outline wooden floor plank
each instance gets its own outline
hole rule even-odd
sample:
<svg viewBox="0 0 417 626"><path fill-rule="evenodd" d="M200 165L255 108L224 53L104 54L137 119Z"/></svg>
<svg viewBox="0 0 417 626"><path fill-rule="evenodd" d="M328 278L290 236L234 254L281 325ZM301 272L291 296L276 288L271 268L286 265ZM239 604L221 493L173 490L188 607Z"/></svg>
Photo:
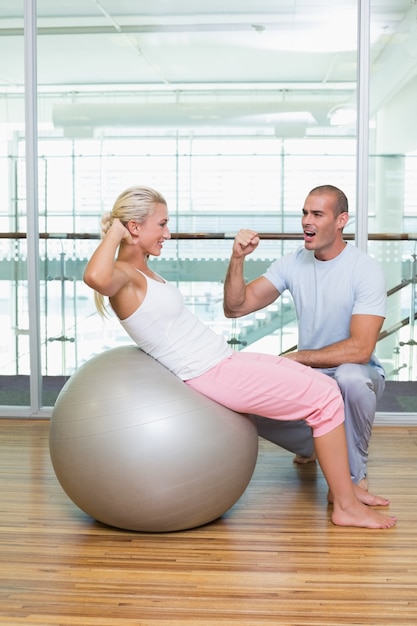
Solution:
<svg viewBox="0 0 417 626"><path fill-rule="evenodd" d="M390 510L400 518L396 527L385 531L334 527L330 521L330 509L326 503L326 485L318 465L295 466L289 453L261 440L257 466L252 481L241 499L219 520L200 528L176 533L156 534L136 533L111 528L93 521L70 501L57 482L48 455L48 421L0 420L0 625L149 626L224 626L236 624L243 626L341 626L346 624L365 626L415 626L417 622L417 427L374 427L369 469L371 490L392 499Z"/></svg>

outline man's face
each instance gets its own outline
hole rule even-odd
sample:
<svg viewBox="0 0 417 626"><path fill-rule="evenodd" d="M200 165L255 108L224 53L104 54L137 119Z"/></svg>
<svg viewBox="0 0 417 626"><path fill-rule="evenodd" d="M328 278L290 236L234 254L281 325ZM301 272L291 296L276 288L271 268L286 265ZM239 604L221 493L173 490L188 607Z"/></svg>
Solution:
<svg viewBox="0 0 417 626"><path fill-rule="evenodd" d="M348 213L343 213L335 216L333 208L335 203L335 199L332 195L324 194L314 194L307 197L303 208L302 226L304 235L305 248L309 250L314 250L316 258L320 260L330 260L339 254L344 246L342 235L342 230L348 220Z"/></svg>

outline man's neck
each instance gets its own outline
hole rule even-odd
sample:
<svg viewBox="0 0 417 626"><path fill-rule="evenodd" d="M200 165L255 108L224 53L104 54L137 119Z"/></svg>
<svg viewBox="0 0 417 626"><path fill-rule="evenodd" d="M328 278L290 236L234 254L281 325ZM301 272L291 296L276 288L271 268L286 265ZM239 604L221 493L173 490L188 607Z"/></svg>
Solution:
<svg viewBox="0 0 417 626"><path fill-rule="evenodd" d="M332 260L339 256L343 251L347 244L343 239L330 249L322 251L314 252L315 258L320 261L327 261Z"/></svg>

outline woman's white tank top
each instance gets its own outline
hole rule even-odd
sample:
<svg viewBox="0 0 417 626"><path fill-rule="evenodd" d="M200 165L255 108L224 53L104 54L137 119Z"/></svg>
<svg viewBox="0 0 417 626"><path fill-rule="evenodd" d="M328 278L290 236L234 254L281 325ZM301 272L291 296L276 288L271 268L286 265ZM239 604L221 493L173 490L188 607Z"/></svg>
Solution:
<svg viewBox="0 0 417 626"><path fill-rule="evenodd" d="M172 284L151 279L141 272L147 282L147 291L143 302L133 314L120 322L123 327L135 343L145 352L157 360L183 380L194 378L201 375L232 354L232 349L227 343L224 337L214 332L188 309L179 290Z"/></svg>

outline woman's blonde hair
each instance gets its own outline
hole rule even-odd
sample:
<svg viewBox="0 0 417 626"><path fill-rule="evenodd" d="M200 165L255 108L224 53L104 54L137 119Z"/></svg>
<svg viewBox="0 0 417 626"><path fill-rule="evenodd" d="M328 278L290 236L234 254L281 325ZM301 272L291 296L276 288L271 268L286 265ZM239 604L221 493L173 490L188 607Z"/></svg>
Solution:
<svg viewBox="0 0 417 626"><path fill-rule="evenodd" d="M128 188L119 195L116 200L111 211L104 213L101 219L101 237L103 238L109 229L114 219L118 218L125 226L131 219L140 224L145 222L148 217L154 213L155 209L155 204L161 204L168 205L165 199L160 193L153 189L145 186L133 186ZM95 304L98 311L104 317L108 315L108 309L105 304L103 295L95 291L94 296Z"/></svg>

